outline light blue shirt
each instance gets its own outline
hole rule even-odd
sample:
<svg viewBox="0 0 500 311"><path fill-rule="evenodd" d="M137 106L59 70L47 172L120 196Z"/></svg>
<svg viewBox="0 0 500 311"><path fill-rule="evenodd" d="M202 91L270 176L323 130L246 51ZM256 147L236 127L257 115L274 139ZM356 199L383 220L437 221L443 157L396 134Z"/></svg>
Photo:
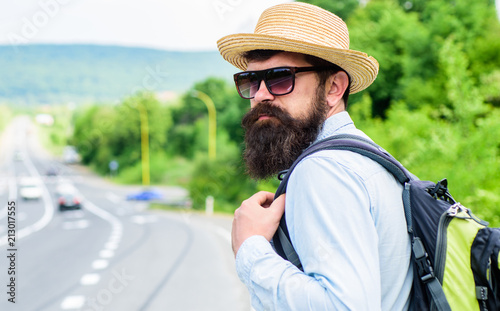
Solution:
<svg viewBox="0 0 500 311"><path fill-rule="evenodd" d="M258 310L408 310L413 274L410 262L411 247L406 225L402 200L402 186L382 166L363 156L344 150L319 151L305 159L293 170L288 183L285 210L286 219L291 240L304 268L304 273L279 256L263 236L251 236L241 246L236 257L237 273L250 292L253 307ZM368 137L356 128L347 112L341 112L327 119L317 139L322 139L335 134L353 134Z"/></svg>

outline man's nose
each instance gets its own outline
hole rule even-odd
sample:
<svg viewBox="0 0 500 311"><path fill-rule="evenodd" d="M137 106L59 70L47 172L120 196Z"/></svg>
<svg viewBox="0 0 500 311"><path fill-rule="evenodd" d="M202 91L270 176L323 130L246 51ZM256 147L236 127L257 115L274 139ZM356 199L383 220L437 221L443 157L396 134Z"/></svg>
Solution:
<svg viewBox="0 0 500 311"><path fill-rule="evenodd" d="M275 96L270 93L265 84L264 80L261 80L259 88L255 95L254 99L258 102L262 102L268 100L273 100Z"/></svg>

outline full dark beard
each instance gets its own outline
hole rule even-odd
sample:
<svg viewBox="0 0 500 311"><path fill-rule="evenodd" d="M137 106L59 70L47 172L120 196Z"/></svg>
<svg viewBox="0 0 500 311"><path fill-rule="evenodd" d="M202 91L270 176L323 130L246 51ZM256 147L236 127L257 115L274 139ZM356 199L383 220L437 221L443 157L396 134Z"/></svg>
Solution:
<svg viewBox="0 0 500 311"><path fill-rule="evenodd" d="M281 171L289 168L305 148L306 148L315 140L326 117L326 105L324 100L317 98L313 106L309 116L302 120L294 119L285 111L276 106L266 102L260 103L246 114L242 121L242 125L245 130L245 140L246 148L244 154L248 174L255 179L265 179L277 174ZM260 115L265 115L272 118L259 120Z"/></svg>

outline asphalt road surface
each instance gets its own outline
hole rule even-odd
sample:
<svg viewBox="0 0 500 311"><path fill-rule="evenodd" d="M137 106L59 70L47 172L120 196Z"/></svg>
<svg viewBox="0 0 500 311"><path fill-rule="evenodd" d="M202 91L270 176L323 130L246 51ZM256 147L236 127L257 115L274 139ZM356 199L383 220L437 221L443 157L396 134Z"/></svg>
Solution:
<svg viewBox="0 0 500 311"><path fill-rule="evenodd" d="M44 311L51 310L115 310L119 311L188 310L251 310L248 294L236 275L230 244L231 217L227 216L209 216L188 211L172 212L148 210L146 203L126 200L126 195L140 188L115 185L75 165L65 165L49 155L40 147L34 127L27 118L18 118L4 130L0 140L0 286L0 310ZM56 188L61 182L75 186L83 204L82 210L60 212L57 207ZM19 181L28 176L39 179L42 194L39 200L22 200L19 195ZM165 197L177 201L187 196L184 189L172 187L160 189ZM45 176L48 170L55 167L59 172L56 176Z"/></svg>

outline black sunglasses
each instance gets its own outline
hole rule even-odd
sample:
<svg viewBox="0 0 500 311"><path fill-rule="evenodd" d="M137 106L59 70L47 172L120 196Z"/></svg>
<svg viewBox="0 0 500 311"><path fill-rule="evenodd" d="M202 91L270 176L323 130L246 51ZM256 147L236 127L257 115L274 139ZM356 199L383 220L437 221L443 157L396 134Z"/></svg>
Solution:
<svg viewBox="0 0 500 311"><path fill-rule="evenodd" d="M277 96L289 94L293 91L295 82L295 74L300 72L319 71L337 68L333 66L326 66L321 67L315 66L309 67L279 67L256 71L246 71L234 74L234 79L239 95L245 99L250 99L254 98L260 87L262 79L263 79L268 90L272 95Z"/></svg>

